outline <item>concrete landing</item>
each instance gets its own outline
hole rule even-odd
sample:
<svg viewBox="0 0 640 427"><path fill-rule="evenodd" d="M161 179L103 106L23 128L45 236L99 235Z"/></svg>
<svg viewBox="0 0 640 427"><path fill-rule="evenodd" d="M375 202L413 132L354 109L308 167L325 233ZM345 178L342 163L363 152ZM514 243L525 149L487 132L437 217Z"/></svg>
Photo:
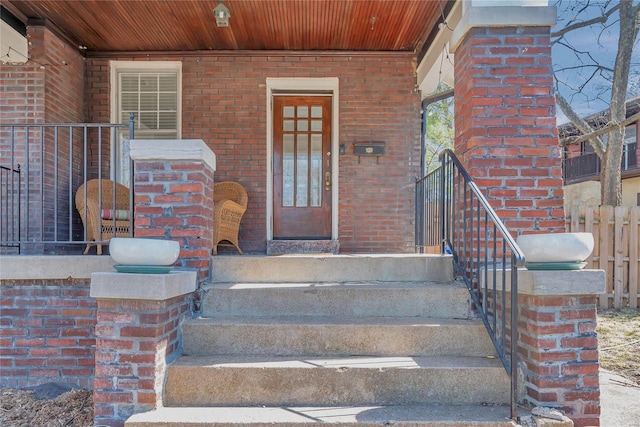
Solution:
<svg viewBox="0 0 640 427"><path fill-rule="evenodd" d="M280 283L315 282L404 281L425 281L449 283L453 280L453 264L451 256L415 254L384 254L325 255L315 254L313 255L247 256L215 256L211 258L213 282L276 282Z"/></svg>

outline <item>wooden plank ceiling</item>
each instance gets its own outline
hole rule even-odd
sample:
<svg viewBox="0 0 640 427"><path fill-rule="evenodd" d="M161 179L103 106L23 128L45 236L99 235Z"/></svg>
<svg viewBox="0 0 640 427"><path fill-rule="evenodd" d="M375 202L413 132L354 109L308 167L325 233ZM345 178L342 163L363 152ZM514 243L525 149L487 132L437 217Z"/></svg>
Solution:
<svg viewBox="0 0 640 427"><path fill-rule="evenodd" d="M171 1L167 0L144 1L140 0L10 0L10 9L21 15L21 19L47 19L73 42L95 52L142 51L248 50L393 51L415 51L420 49L434 27L438 24L447 0L223 0L224 5L230 9L229 27L217 28L212 10L219 4L218 0Z"/></svg>

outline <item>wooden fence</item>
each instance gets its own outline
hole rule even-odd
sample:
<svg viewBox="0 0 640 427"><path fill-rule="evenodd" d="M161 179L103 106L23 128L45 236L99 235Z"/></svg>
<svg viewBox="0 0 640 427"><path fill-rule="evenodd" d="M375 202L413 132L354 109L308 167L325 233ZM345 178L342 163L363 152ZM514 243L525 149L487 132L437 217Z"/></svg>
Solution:
<svg viewBox="0 0 640 427"><path fill-rule="evenodd" d="M566 217L566 232L590 232L594 235L595 244L593 253L587 260L587 268L606 270L607 283L606 292L599 297L599 308L619 308L628 307L637 308L640 297L638 283L640 276L640 207L586 206L577 206L571 208Z"/></svg>

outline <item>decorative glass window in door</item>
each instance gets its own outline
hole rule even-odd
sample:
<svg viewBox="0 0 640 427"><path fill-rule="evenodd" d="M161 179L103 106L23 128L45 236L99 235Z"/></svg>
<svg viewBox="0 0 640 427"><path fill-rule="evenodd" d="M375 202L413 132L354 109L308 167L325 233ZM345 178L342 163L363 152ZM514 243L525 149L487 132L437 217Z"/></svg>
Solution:
<svg viewBox="0 0 640 427"><path fill-rule="evenodd" d="M322 115L322 106L297 105L299 106L284 106L282 127L283 131L283 175L282 202L284 207L317 207L321 205L322 199L322 160L323 156L322 147L323 134Z"/></svg>

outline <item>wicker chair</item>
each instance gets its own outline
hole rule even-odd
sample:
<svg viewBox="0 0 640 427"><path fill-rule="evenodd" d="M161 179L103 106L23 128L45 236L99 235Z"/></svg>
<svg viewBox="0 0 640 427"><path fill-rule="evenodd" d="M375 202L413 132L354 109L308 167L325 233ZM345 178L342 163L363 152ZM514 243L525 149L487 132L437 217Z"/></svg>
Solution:
<svg viewBox="0 0 640 427"><path fill-rule="evenodd" d="M217 254L217 249L218 245L225 246L234 246L241 255L243 253L239 246L238 237L240 223L243 215L247 208L248 198L247 194L243 186L237 183L227 181L214 184L214 190L213 194L214 204L213 223L214 221L213 240L213 254ZM219 242L228 242L222 244Z"/></svg>
<svg viewBox="0 0 640 427"><path fill-rule="evenodd" d="M114 203L114 181L93 179L80 186L76 192L75 198L76 206L86 231L86 238L88 242L92 241L100 243L88 243L83 254L87 254L91 246L97 246L97 254L102 255L102 245L107 242L113 237L130 237L130 228L131 224L129 202L129 189L121 184L115 182L115 207ZM102 200L99 204L99 192L100 186L102 191ZM86 200L85 197L85 185L86 187Z"/></svg>

